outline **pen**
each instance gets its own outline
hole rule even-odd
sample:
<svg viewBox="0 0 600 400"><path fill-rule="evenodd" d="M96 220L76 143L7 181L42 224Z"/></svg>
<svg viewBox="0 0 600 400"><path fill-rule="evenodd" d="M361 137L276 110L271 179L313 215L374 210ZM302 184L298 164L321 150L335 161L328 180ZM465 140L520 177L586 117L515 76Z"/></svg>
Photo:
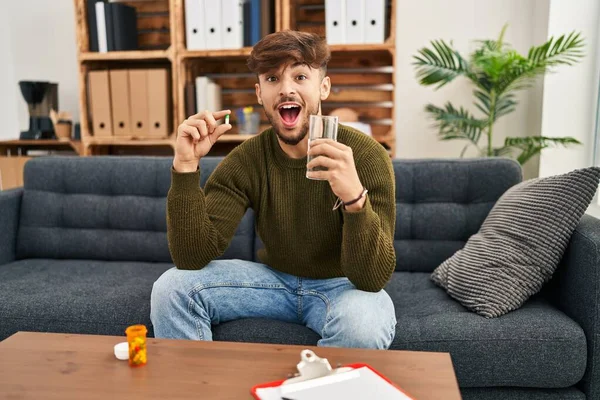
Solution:
<svg viewBox="0 0 600 400"><path fill-rule="evenodd" d="M282 397L281 400L295 400L290 398L284 397Z"/></svg>

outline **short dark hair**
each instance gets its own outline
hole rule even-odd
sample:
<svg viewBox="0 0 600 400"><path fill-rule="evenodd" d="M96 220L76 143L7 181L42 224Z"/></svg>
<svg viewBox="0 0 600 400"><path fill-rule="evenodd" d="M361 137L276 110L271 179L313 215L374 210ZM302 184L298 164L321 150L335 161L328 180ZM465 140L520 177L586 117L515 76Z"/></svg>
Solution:
<svg viewBox="0 0 600 400"><path fill-rule="evenodd" d="M325 39L315 34L290 30L285 30L270 34L261 39L253 48L247 63L250 70L258 75L275 70L286 64L304 64L316 69L320 69L325 76L328 63L331 57L330 51Z"/></svg>

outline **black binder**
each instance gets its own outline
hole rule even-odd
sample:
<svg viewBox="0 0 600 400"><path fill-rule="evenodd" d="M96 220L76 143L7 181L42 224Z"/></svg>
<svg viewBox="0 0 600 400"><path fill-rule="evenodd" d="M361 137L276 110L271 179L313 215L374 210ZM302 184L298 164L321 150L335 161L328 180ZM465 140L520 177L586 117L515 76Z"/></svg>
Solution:
<svg viewBox="0 0 600 400"><path fill-rule="evenodd" d="M108 47L109 50L121 51L134 50L138 49L137 20L135 8L119 3L110 3L109 6L111 9L112 23L114 42L114 48Z"/></svg>

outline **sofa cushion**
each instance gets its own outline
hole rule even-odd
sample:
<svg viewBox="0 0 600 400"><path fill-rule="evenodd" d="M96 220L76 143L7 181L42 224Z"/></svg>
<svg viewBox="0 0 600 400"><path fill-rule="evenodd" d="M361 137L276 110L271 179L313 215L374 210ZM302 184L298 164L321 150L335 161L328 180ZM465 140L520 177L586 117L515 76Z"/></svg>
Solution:
<svg viewBox="0 0 600 400"><path fill-rule="evenodd" d="M65 260L27 259L0 266L0 341L18 331L36 331L117 335L122 336L127 326L138 323L145 324L149 329L150 336L153 332L149 316L150 310L150 296L153 283L162 273L174 265L167 263L107 262L84 260Z"/></svg>
<svg viewBox="0 0 600 400"><path fill-rule="evenodd" d="M17 258L87 259L121 261L171 262L166 233L166 198L170 185L171 157L45 157L28 161L25 168L25 185L21 208L17 245ZM249 209L240 224L231 243L222 258L253 259L254 243L254 213ZM201 181L202 186L220 159L202 160Z"/></svg>
<svg viewBox="0 0 600 400"><path fill-rule="evenodd" d="M396 219L394 241L397 261L396 271L431 272L446 259L462 248L470 236L476 233L499 197L508 189L522 180L520 165L511 159L462 159L458 160L394 160L393 165L396 183Z"/></svg>
<svg viewBox="0 0 600 400"><path fill-rule="evenodd" d="M391 348L397 349L450 352L459 383L461 387L513 386L521 387L560 388L572 386L581 380L585 371L587 358L586 336L580 326L540 296L533 297L520 309L495 319L488 319L471 312L450 297L430 280L428 273L413 273L401 272L395 274L386 289L396 305L397 325L395 338Z"/></svg>
<svg viewBox="0 0 600 400"><path fill-rule="evenodd" d="M484 222L479 232L471 237L465 246L436 269L431 277L434 282L448 291L450 295L472 311L489 318L498 317L520 307L533 295L539 292L543 284L549 281L563 256L572 234L596 193L600 179L600 168L590 167L559 175L529 180L513 187L501 197Z"/></svg>

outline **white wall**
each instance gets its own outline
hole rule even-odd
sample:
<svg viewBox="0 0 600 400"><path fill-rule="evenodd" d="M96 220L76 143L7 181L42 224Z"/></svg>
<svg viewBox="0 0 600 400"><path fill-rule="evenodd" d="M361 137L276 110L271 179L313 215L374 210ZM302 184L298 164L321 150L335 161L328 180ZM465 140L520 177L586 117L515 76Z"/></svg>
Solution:
<svg viewBox="0 0 600 400"><path fill-rule="evenodd" d="M0 51L3 55L0 66L0 139L14 137L15 133L18 135L19 128L18 117L18 103L16 100L20 95L14 77L14 71L12 55L12 44L11 30L9 26L9 19L7 2L0 2Z"/></svg>
<svg viewBox="0 0 600 400"><path fill-rule="evenodd" d="M465 143L461 141L440 142L436 132L423 109L429 102L441 106L450 100L455 106L465 106L477 111L473 106L471 86L464 80L460 79L436 91L431 87L420 86L416 79L412 56L422 47L429 46L430 40L441 39L454 42L455 47L464 54L474 49L473 40L496 38L505 23L509 24L505 40L523 54L532 46L546 41L549 0L511 0L493 1L471 0L398 0L396 43L397 56L396 81L396 112L397 156L401 158L458 157ZM535 87L519 96L520 104L516 112L499 120L495 127L494 145L502 145L505 136L540 135L542 81ZM536 159L527 164L525 177L536 176L538 168ZM472 151L467 155L476 155Z"/></svg>
<svg viewBox="0 0 600 400"><path fill-rule="evenodd" d="M0 64L0 118L1 124L0 139L18 138L20 130L28 129L28 115L27 106L18 87L18 80L45 80L59 83L59 104L62 111L72 111L75 120L79 121L77 63L76 50L74 2L67 0L54 1L40 0L20 0L18 1L1 1L0 10L0 53L2 57Z"/></svg>
<svg viewBox="0 0 600 400"><path fill-rule="evenodd" d="M566 68L559 74L548 75L545 80L545 89L543 99L543 107L542 132L544 136L556 137L561 136L573 136L585 145L566 149L560 148L543 150L540 164L540 177L563 173L592 165L593 143L600 72L598 58L600 4L597 0L551 0L548 36L573 29L581 31L586 40L586 56L582 63L570 68Z"/></svg>
<svg viewBox="0 0 600 400"><path fill-rule="evenodd" d="M567 149L560 148L543 150L540 161L540 176L547 176L564 173L580 168L591 166L593 162L594 137L597 111L597 104L600 79L600 64L599 60L600 32L598 25L600 21L600 3L596 0L580 0L576 2L565 0L551 0L548 35L553 35L568 29L580 30L586 39L586 58L580 64L565 71L559 75L548 75L545 80L545 89L543 101L542 135L551 137L573 136L583 143L583 145ZM588 209L588 213L600 218L600 205L597 198Z"/></svg>

